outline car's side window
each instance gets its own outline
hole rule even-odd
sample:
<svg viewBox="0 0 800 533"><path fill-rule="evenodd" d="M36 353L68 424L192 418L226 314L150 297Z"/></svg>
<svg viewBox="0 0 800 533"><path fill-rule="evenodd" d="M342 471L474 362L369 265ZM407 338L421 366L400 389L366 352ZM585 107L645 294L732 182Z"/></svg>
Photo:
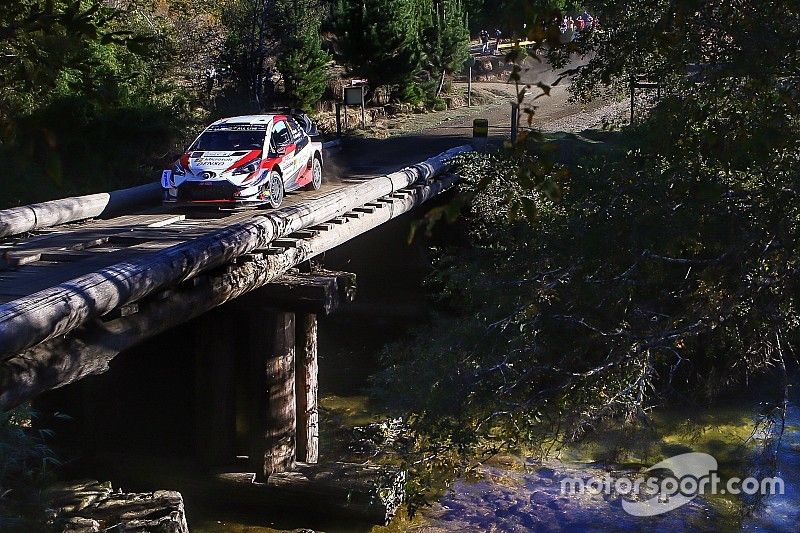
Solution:
<svg viewBox="0 0 800 533"><path fill-rule="evenodd" d="M289 125L293 135L294 141L297 145L298 151L305 147L308 142L308 138L304 132L293 118L289 118Z"/></svg>
<svg viewBox="0 0 800 533"><path fill-rule="evenodd" d="M288 123L294 142L297 142L301 140L302 135L299 128L294 119L289 119Z"/></svg>
<svg viewBox="0 0 800 533"><path fill-rule="evenodd" d="M291 143L291 135L286 122L284 121L279 121L275 126L273 130L272 137L272 142L275 146L277 148L286 146Z"/></svg>

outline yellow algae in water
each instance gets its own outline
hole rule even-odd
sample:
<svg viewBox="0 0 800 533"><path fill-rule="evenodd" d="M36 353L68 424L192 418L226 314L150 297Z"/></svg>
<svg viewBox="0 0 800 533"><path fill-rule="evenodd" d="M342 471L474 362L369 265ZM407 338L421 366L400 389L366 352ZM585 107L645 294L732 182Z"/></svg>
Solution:
<svg viewBox="0 0 800 533"><path fill-rule="evenodd" d="M327 414L336 417L340 425L347 427L352 427L362 425L366 425L375 422L379 422L387 418L384 414L376 412L370 404L369 397L364 395L352 396L343 396L329 395L320 398L320 405Z"/></svg>
<svg viewBox="0 0 800 533"><path fill-rule="evenodd" d="M431 528L432 521L420 512L416 513L413 518L409 516L406 506L401 506L393 520L386 526L375 526L371 529L371 533L403 533L411 531L424 531L427 533L435 533L439 528Z"/></svg>

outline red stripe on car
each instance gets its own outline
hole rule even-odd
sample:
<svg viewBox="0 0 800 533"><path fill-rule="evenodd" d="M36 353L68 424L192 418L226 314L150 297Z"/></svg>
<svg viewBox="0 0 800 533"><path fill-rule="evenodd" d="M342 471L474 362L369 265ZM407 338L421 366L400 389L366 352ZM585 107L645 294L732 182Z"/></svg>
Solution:
<svg viewBox="0 0 800 533"><path fill-rule="evenodd" d="M261 156L261 150L254 150L250 152L227 169L226 169L225 173L232 170L246 165L257 159Z"/></svg>

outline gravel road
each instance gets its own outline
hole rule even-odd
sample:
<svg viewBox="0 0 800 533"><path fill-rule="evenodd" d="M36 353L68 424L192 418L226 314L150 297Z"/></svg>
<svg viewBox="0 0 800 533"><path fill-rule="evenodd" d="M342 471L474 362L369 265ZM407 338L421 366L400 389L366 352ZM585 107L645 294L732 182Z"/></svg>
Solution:
<svg viewBox="0 0 800 533"><path fill-rule="evenodd" d="M383 139L356 137L346 138L341 149L330 156L328 176L365 175L389 172L420 161L458 145L470 143L472 138L472 123L475 118L487 118L490 125L490 140L498 144L510 137L511 103L517 99L514 86L507 83L497 82L482 82L473 84L476 89L483 89L497 95L494 102L470 109L460 108L427 115L411 116L404 125L405 130L414 130L415 121L420 129ZM629 104L625 101L618 102L599 99L586 103L570 101L566 79L561 85L553 86L549 95L533 101L531 96L526 101L526 105L535 105L536 109L532 126L547 132L577 133L585 130L602 128L604 119L624 117ZM525 81L531 83L541 80L552 83L559 73L547 67L538 67L530 70Z"/></svg>

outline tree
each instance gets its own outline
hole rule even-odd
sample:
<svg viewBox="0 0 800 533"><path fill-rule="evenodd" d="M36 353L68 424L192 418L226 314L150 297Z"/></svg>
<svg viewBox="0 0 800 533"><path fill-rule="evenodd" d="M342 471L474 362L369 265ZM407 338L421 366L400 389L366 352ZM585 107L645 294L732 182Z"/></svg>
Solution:
<svg viewBox="0 0 800 533"><path fill-rule="evenodd" d="M330 57L321 48L320 31L322 19L321 5L318 0L279 0L277 4L274 31L276 35L282 35L281 48L276 65L283 77L286 95L290 98L292 105L310 112L324 93L328 78L327 67Z"/></svg>
<svg viewBox="0 0 800 533"><path fill-rule="evenodd" d="M270 17L273 13L273 0L232 0L223 13L223 22L228 29L228 33L221 59L225 70L237 88L238 96L244 96L250 100L251 106L257 109L261 107L266 69L266 59L275 52L276 42L270 35Z"/></svg>
<svg viewBox="0 0 800 533"><path fill-rule="evenodd" d="M198 48L182 46L174 36L170 6L178 8L178 0L167 6L155 0L136 0L117 10L101 0L57 0L51 1L9 0L0 11L0 154L10 175L28 175L29 179L9 179L0 192L1 203L16 203L123 185L142 178L169 150L197 99L189 82ZM188 5L210 7L206 0L187 0ZM204 17L213 25L213 15ZM188 19L180 18L181 29ZM213 37L206 31L209 43Z"/></svg>
<svg viewBox="0 0 800 533"><path fill-rule="evenodd" d="M604 28L581 42L583 52L597 53L586 67L582 68L574 86L577 94L588 97L609 84L625 89L632 75L644 75L662 84L664 96L653 116L668 114L687 118L679 121L662 120L659 143L678 158L696 153L696 163L707 158L741 170L773 159L773 149L794 145L792 118L797 117L796 75L800 74L800 62L797 51L800 46L800 12L797 2L786 0L765 3L754 0L731 2L716 0L646 3L634 11L622 0L594 2L602 14Z"/></svg>
<svg viewBox="0 0 800 533"><path fill-rule="evenodd" d="M387 349L388 370L378 378L378 389L407 399L421 428L438 434L438 441L474 446L482 441L492 450L558 437L575 439L613 416L630 423L646 419L650 410L664 401L706 401L727 390L749 385L754 375L769 375L777 414L787 405L788 373L797 363L792 347L800 341L800 181L797 170L800 166L800 9L795 1L726 0L639 2L634 10L626 0L597 0L602 27L582 35L575 47L591 55L589 66L578 69L574 87L579 96L627 84L633 74L645 74L662 85L662 96L638 122L613 135L617 143L569 168L545 167L542 155L558 148L526 134L512 151L495 156L472 155L461 168L473 197L468 208L472 246L455 256L443 256L435 280L449 305L448 315L418 333L417 340ZM562 199L555 205L532 177L530 166L544 168L560 186Z"/></svg>
<svg viewBox="0 0 800 533"><path fill-rule="evenodd" d="M500 28L508 36L524 37L537 21L557 15L561 13L575 12L581 9L583 2L579 0L466 0L465 8L469 15L469 24L471 32L475 34L482 29Z"/></svg>
<svg viewBox="0 0 800 533"><path fill-rule="evenodd" d="M340 52L349 69L354 75L368 78L373 89L378 86L391 85L398 86L401 92L411 84L414 76L421 69L422 55L420 39L420 22L424 7L420 0L339 0L334 12Z"/></svg>
<svg viewBox="0 0 800 533"><path fill-rule="evenodd" d="M463 10L461 0L434 0L430 3L428 20L422 31L422 47L432 68L432 74L440 76L440 80L437 88L436 97L441 91L446 73L462 69L465 61L469 55L469 36L467 25L466 15Z"/></svg>
<svg viewBox="0 0 800 533"><path fill-rule="evenodd" d="M26 0L13 0L0 9L0 124L4 132L8 130L16 115L30 111L43 102L49 101L51 93L70 70L72 79L91 75L93 64L82 60L91 44L107 44L123 40L128 34L124 32L114 33L109 25L115 13L104 7L101 1L85 2L78 0L63 0L42 4Z"/></svg>

